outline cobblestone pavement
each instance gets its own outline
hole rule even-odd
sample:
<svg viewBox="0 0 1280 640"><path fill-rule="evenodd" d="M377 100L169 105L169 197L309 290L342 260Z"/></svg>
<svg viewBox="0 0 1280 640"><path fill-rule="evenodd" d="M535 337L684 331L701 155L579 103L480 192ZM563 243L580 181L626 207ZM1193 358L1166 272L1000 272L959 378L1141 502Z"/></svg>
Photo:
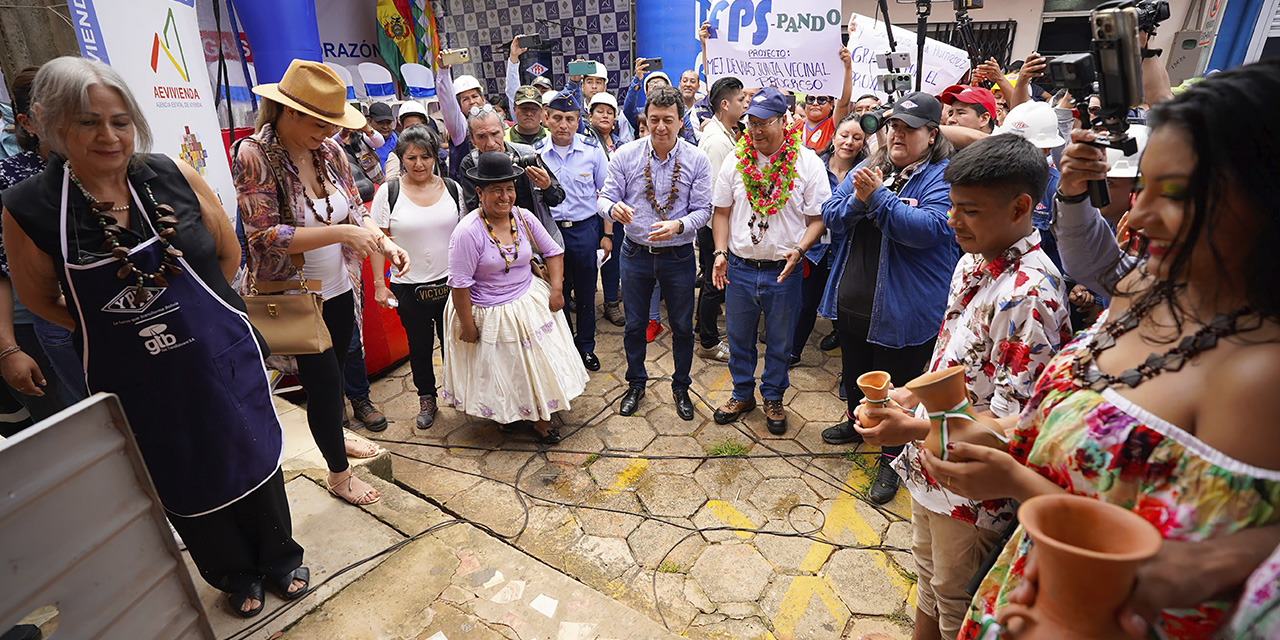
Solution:
<svg viewBox="0 0 1280 640"><path fill-rule="evenodd" d="M728 399L732 384L726 364L694 358L692 374L697 416L689 423L676 417L667 380L653 380L636 416L617 416L616 404L625 389L622 331L599 317L597 352L603 365L569 411L562 412L564 442L542 452L531 434L504 434L492 423L442 408L431 430L414 429L417 401L407 363L373 385L372 398L393 422L385 433L370 435L392 451L395 481L459 515L485 525L523 551L689 637L745 640L840 639L877 631L908 638L915 609L915 576L910 554L909 497L904 489L883 509L861 499L875 473L876 450L823 444L819 433L842 418L845 404L836 395L839 352L823 353L817 343L831 325L821 319L785 394L789 430L782 437L769 434L759 408L734 425L720 426L712 418L713 408ZM671 375L670 332L665 332L647 350L650 377Z"/></svg>

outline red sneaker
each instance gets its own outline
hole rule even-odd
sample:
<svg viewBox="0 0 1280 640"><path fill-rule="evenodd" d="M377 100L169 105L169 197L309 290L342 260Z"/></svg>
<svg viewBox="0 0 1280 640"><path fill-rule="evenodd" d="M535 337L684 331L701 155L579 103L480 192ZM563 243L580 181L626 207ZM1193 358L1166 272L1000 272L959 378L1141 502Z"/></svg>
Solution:
<svg viewBox="0 0 1280 640"><path fill-rule="evenodd" d="M647 328L647 342L651 343L666 330L664 328L659 321L653 320L649 320Z"/></svg>

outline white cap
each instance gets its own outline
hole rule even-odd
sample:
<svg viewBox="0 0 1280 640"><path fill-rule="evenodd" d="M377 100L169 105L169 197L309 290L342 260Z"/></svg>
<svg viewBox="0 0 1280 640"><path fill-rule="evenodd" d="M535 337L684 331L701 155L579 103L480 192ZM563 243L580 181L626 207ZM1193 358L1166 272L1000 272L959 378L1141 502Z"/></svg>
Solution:
<svg viewBox="0 0 1280 640"><path fill-rule="evenodd" d="M1053 109L1048 103L1029 101L1018 105L1009 111L1000 130L1001 133L1010 133L1023 137L1041 149L1051 149L1066 144L1059 131L1057 116Z"/></svg>
<svg viewBox="0 0 1280 640"><path fill-rule="evenodd" d="M462 75L453 81L455 97L467 91L475 89L483 91L479 82L473 75Z"/></svg>
<svg viewBox="0 0 1280 640"><path fill-rule="evenodd" d="M618 108L618 104L616 98L611 94L605 91L602 91L595 94L589 102L588 111L598 104L603 104L611 106L614 110L616 115Z"/></svg>
<svg viewBox="0 0 1280 640"><path fill-rule="evenodd" d="M588 74L588 77L593 77L608 80L607 70L604 64L597 61L593 61L595 65L595 72Z"/></svg>
<svg viewBox="0 0 1280 640"><path fill-rule="evenodd" d="M424 120L428 118L428 114L422 104L415 100L407 100L402 103L399 109L398 115L398 119L402 120L407 115L417 115L423 118Z"/></svg>
<svg viewBox="0 0 1280 640"><path fill-rule="evenodd" d="M557 96L560 92L556 90L550 90L542 94L542 101L544 105L548 104L551 101Z"/></svg>
<svg viewBox="0 0 1280 640"><path fill-rule="evenodd" d="M648 82L654 78L659 77L663 78L670 86L671 81L668 75L661 71L655 71L647 75L644 80L644 84L647 86Z"/></svg>
<svg viewBox="0 0 1280 640"><path fill-rule="evenodd" d="M1137 149L1133 155L1124 155L1122 151L1118 149L1106 148L1106 156L1109 169L1107 175L1111 177L1122 178L1133 178L1137 176L1138 172L1139 159L1146 144L1149 136L1149 128L1144 125L1130 125L1127 133L1137 141Z"/></svg>

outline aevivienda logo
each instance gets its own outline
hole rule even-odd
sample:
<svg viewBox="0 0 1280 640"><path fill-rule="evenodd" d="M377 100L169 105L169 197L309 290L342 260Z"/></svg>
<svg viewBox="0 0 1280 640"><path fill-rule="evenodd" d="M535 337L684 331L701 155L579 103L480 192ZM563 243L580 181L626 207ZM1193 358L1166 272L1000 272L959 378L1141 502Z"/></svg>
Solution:
<svg viewBox="0 0 1280 640"><path fill-rule="evenodd" d="M154 36L150 62L153 72L158 72L159 62L159 56L162 50L169 61L182 77L183 81L190 82L185 56L172 9L169 9L162 32L157 32ZM176 47L177 53L176 58L173 51ZM160 37L163 32L163 41Z"/></svg>

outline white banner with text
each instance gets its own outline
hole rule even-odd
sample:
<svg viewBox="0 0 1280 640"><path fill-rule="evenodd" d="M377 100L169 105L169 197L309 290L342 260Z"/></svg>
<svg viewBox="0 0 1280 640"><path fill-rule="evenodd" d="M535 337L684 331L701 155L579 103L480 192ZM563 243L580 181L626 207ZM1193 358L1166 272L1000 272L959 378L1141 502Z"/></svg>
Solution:
<svg viewBox="0 0 1280 640"><path fill-rule="evenodd" d="M848 47L851 51L853 98L869 93L875 93L884 99L886 95L877 84L876 76L890 73L878 67L875 59L876 55L890 52L888 35L884 23L858 14L849 38ZM926 37L924 53L924 75L922 79L922 91L935 96L947 87L958 82L970 68L968 54L962 49ZM897 53L909 52L912 62L917 61L918 43L915 33L899 27L892 27ZM897 69L902 73L909 73L912 77L911 87L915 87L916 63L906 69Z"/></svg>
<svg viewBox="0 0 1280 640"><path fill-rule="evenodd" d="M839 2L832 0L789 0L775 3L771 0L720 0L712 4L706 14L714 35L707 40L707 79L710 84L723 77L738 77L747 88L771 86L804 94L839 96L841 89L844 68L840 59L842 16Z"/></svg>

